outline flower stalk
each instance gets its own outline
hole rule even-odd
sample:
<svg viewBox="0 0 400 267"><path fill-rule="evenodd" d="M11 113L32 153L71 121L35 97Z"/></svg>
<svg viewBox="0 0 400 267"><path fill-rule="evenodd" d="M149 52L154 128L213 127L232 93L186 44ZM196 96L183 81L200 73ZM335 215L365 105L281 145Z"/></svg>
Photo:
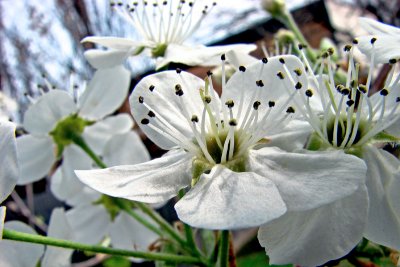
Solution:
<svg viewBox="0 0 400 267"><path fill-rule="evenodd" d="M227 267L229 263L229 243L230 231L228 230L222 230L221 233L219 249L220 261L220 266L223 267Z"/></svg>
<svg viewBox="0 0 400 267"><path fill-rule="evenodd" d="M16 231L8 229L4 229L3 234L3 239L19 241L53 246L72 249L91 252L114 255L141 258L150 260L171 262L176 263L180 263L197 264L201 266L207 265L200 259L195 257L187 256L174 255L165 253L159 253L145 252L117 249L93 245L82 244L77 242L42 236L41 235L29 234Z"/></svg>

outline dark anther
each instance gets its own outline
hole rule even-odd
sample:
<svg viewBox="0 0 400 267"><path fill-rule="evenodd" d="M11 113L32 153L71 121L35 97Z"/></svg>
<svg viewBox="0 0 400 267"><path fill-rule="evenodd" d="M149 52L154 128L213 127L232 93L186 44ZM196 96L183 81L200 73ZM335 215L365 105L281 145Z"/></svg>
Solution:
<svg viewBox="0 0 400 267"><path fill-rule="evenodd" d="M338 84L336 87L336 89L339 93L343 92L341 91L346 87L341 84Z"/></svg>
<svg viewBox="0 0 400 267"><path fill-rule="evenodd" d="M384 88L380 91L380 95L385 96L386 96L390 93L389 92L386 88Z"/></svg>
<svg viewBox="0 0 400 267"><path fill-rule="evenodd" d="M308 97L312 97L313 95L313 93L311 89L307 89L305 93L306 96Z"/></svg>
<svg viewBox="0 0 400 267"><path fill-rule="evenodd" d="M286 113L295 113L295 109L293 107L289 106L286 111Z"/></svg>
<svg viewBox="0 0 400 267"><path fill-rule="evenodd" d="M346 103L350 108L355 102L355 101L351 99L347 101Z"/></svg>
<svg viewBox="0 0 400 267"><path fill-rule="evenodd" d="M226 60L225 54L222 54L221 56L221 60L224 60L222 61Z"/></svg>
<svg viewBox="0 0 400 267"><path fill-rule="evenodd" d="M180 74L182 70L180 68L176 68L176 73Z"/></svg>
<svg viewBox="0 0 400 267"><path fill-rule="evenodd" d="M357 39L353 39L352 43L354 44L358 44L358 40Z"/></svg>
<svg viewBox="0 0 400 267"><path fill-rule="evenodd" d="M150 122L149 119L145 118L141 120L141 123L144 125L150 124L148 123Z"/></svg>
<svg viewBox="0 0 400 267"><path fill-rule="evenodd" d="M264 57L263 59L262 57L262 63L266 64L267 62L268 64L268 59Z"/></svg>
<svg viewBox="0 0 400 267"><path fill-rule="evenodd" d="M279 62L283 64L285 64L285 60L283 58L279 58Z"/></svg>
<svg viewBox="0 0 400 267"><path fill-rule="evenodd" d="M389 59L389 63L392 64L394 64L398 61L395 59Z"/></svg>
<svg viewBox="0 0 400 267"><path fill-rule="evenodd" d="M225 105L229 108L235 107L234 106L234 101L233 100L229 100L225 102Z"/></svg>
<svg viewBox="0 0 400 267"><path fill-rule="evenodd" d="M150 110L148 113L148 116L152 118L156 116L154 112Z"/></svg>
<svg viewBox="0 0 400 267"><path fill-rule="evenodd" d="M212 76L213 73L209 70L207 72L207 76L210 76L208 77Z"/></svg>
<svg viewBox="0 0 400 267"><path fill-rule="evenodd" d="M321 55L322 58L328 58L329 57L329 53L326 51L324 51Z"/></svg>
<svg viewBox="0 0 400 267"><path fill-rule="evenodd" d="M175 87L175 94L179 96L182 96L184 94L182 88L180 84L177 84Z"/></svg>
<svg viewBox="0 0 400 267"><path fill-rule="evenodd" d="M263 81L262 80L258 80L257 82L256 80L256 85L259 87L263 87L264 85Z"/></svg>
<svg viewBox="0 0 400 267"><path fill-rule="evenodd" d="M275 102L274 101L270 101L269 100L268 105L270 108L275 106Z"/></svg>
<svg viewBox="0 0 400 267"><path fill-rule="evenodd" d="M204 96L204 100L208 105L211 101L211 97L209 95L205 95L207 96Z"/></svg>
<svg viewBox="0 0 400 267"><path fill-rule="evenodd" d="M351 50L352 46L353 45L347 44L349 45L345 45L344 50L345 52L349 52Z"/></svg>
<svg viewBox="0 0 400 267"><path fill-rule="evenodd" d="M302 50L303 48L307 48L307 45L303 44L299 44L298 47L299 50Z"/></svg>
<svg viewBox="0 0 400 267"><path fill-rule="evenodd" d="M237 121L235 119L231 119L229 122L229 125L232 126L236 126L237 125Z"/></svg>
<svg viewBox="0 0 400 267"><path fill-rule="evenodd" d="M334 49L331 47L327 49L327 52L330 54L328 55L333 55L334 53Z"/></svg>
<svg viewBox="0 0 400 267"><path fill-rule="evenodd" d="M188 6L189 4L189 7L191 7L193 6L193 2L189 2Z"/></svg>
<svg viewBox="0 0 400 267"><path fill-rule="evenodd" d="M163 5L167 5L168 4L167 1L163 1Z"/></svg>
<svg viewBox="0 0 400 267"><path fill-rule="evenodd" d="M302 84L299 82L297 82L295 86L295 90L296 89L298 90L302 88Z"/></svg>
<svg viewBox="0 0 400 267"><path fill-rule="evenodd" d="M140 101L138 102L142 104L144 102L144 98L141 96L139 96L138 100Z"/></svg>
<svg viewBox="0 0 400 267"><path fill-rule="evenodd" d="M400 101L400 97L397 97L396 99L396 103L399 103Z"/></svg>
<svg viewBox="0 0 400 267"><path fill-rule="evenodd" d="M302 74L302 73L301 69L298 68L294 70L294 72L297 76L301 76Z"/></svg>
<svg viewBox="0 0 400 267"><path fill-rule="evenodd" d="M370 43L373 44L376 42L377 38L376 37L372 37L374 38L371 38Z"/></svg>
<svg viewBox="0 0 400 267"><path fill-rule="evenodd" d="M357 82L353 79L352 81L351 79L350 86L353 87L354 87L356 83Z"/></svg>
<svg viewBox="0 0 400 267"><path fill-rule="evenodd" d="M360 84L358 88L360 92L364 94L367 93L367 87L365 85L361 84Z"/></svg>
<svg viewBox="0 0 400 267"><path fill-rule="evenodd" d="M240 66L239 69L239 71L244 72L246 71L246 68L244 66Z"/></svg>
<svg viewBox="0 0 400 267"><path fill-rule="evenodd" d="M123 7L123 3L122 2L118 2L117 5L121 7L122 5Z"/></svg>
<svg viewBox="0 0 400 267"><path fill-rule="evenodd" d="M259 101L255 101L253 104L253 108L256 110L258 110L258 108L261 104L261 102Z"/></svg>
<svg viewBox="0 0 400 267"><path fill-rule="evenodd" d="M149 88L149 89L152 93L155 88L155 86L154 85L150 85Z"/></svg>
<svg viewBox="0 0 400 267"><path fill-rule="evenodd" d="M345 88L345 87L339 92L344 95L349 95L350 93L350 89L349 88Z"/></svg>
<svg viewBox="0 0 400 267"><path fill-rule="evenodd" d="M197 122L199 121L197 116L196 115L192 115L191 121L194 122L198 123Z"/></svg>
<svg viewBox="0 0 400 267"><path fill-rule="evenodd" d="M284 75L280 70L277 74L277 75L280 79L284 79L286 77Z"/></svg>

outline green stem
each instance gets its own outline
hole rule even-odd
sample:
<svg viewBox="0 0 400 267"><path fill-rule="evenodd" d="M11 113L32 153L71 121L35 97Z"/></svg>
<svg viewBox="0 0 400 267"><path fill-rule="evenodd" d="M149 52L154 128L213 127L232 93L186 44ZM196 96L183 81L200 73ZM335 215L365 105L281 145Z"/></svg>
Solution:
<svg viewBox="0 0 400 267"><path fill-rule="evenodd" d="M65 240L42 236L41 235L29 234L7 229L3 229L3 239L34 243L47 245L66 248L77 250L106 254L141 258L151 260L171 262L178 263L183 263L198 264L204 266L205 264L201 259L189 256L183 256L175 255L164 253L157 253L134 251L124 250L92 245L83 244L71 241Z"/></svg>
<svg viewBox="0 0 400 267"><path fill-rule="evenodd" d="M229 230L223 230L221 233L219 248L219 252L220 264L221 267L227 267L229 262L228 258L229 254L229 236L230 234Z"/></svg>
<svg viewBox="0 0 400 267"><path fill-rule="evenodd" d="M131 205L127 205L126 200L121 199L117 198L113 198L114 203L122 210L132 217L140 223L147 228L160 236L163 236L163 232L158 228L154 225L149 222L143 218L133 210L130 206Z"/></svg>
<svg viewBox="0 0 400 267"><path fill-rule="evenodd" d="M74 137L73 135L72 141L83 150L87 153L97 165L101 168L107 168L106 164L96 155L86 143L84 139L79 135L75 135Z"/></svg>

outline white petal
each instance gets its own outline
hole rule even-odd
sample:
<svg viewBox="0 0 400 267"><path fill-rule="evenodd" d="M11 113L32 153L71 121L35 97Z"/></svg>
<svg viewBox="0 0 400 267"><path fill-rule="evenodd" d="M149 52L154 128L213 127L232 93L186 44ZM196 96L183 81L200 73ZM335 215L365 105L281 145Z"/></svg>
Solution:
<svg viewBox="0 0 400 267"><path fill-rule="evenodd" d="M314 209L306 211L294 212L289 212L281 217L267 224L260 227L258 235L259 242L266 250L266 252L270 259L270 264L293 264L303 266L319 266L330 260L336 259L344 256L353 249L362 238L368 210L368 197L365 185L362 185L354 194L330 204Z"/></svg>
<svg viewBox="0 0 400 267"><path fill-rule="evenodd" d="M182 138L187 138L190 142L194 137L191 128L192 123L190 120L193 114L200 117L204 106L200 96L199 89L204 87L204 81L201 79L187 72L182 72L178 74L174 71L165 71L148 76L141 80L132 93L129 99L132 113L134 118L137 122L141 122L145 118L149 119L151 124L159 128L166 133L171 133L171 130L164 126L157 117L162 117L167 121L171 128L182 134ZM141 128L150 139L160 147L167 150L176 145L164 136L152 129L147 125L139 124ZM181 86L184 93L181 97L175 94L175 87L178 83ZM156 118L148 118L149 109L144 105L147 104L156 115ZM145 104L139 104L139 97L143 97ZM149 91L150 86L154 86L153 92Z"/></svg>
<svg viewBox="0 0 400 267"><path fill-rule="evenodd" d="M53 210L50 218L49 227L47 236L67 240L72 240L72 231L68 223L66 215L62 208L57 208ZM49 246L47 246L44 256L41 263L41 267L51 267L55 266L60 267L67 267L71 265L71 258L73 251L72 249L67 249Z"/></svg>
<svg viewBox="0 0 400 267"><path fill-rule="evenodd" d="M341 151L308 152L300 153L288 153L277 148L270 148L266 147L258 150L251 150L249 153L249 170L256 172L273 181L278 188L283 199L287 206L289 211L302 211L319 207L319 206L330 203L353 193L358 188L360 183L365 180L366 172L366 166L364 161L354 156L345 154Z"/></svg>
<svg viewBox="0 0 400 267"><path fill-rule="evenodd" d="M81 42L91 42L109 48L119 50L123 50L127 51L132 49L132 47L139 46L143 45L141 44L143 43L133 41L133 40L125 38L115 37L105 37L89 36L84 38Z"/></svg>
<svg viewBox="0 0 400 267"><path fill-rule="evenodd" d="M226 53L225 54L227 60L229 64L235 67L235 69L237 69L241 66L247 66L252 64L258 61L258 59L254 57L249 55L248 52L244 52L235 50L231 50Z"/></svg>
<svg viewBox="0 0 400 267"><path fill-rule="evenodd" d="M104 149L105 145L110 139L113 135L118 134L122 134L128 132L133 126L133 121L131 117L127 114L119 114L117 115L108 117L101 121L99 121L92 125L85 128L83 136L89 147L97 154L101 154Z"/></svg>
<svg viewBox="0 0 400 267"><path fill-rule="evenodd" d="M156 67L158 69L172 62L177 63L181 63L190 66L213 66L220 65L221 61L221 55L230 51L235 51L247 54L257 48L254 44L239 44L220 46L212 46L208 47L201 45L191 46L187 45L169 44L166 50L164 57L157 60Z"/></svg>
<svg viewBox="0 0 400 267"><path fill-rule="evenodd" d="M230 99L234 101L233 114L240 124L246 117L248 113L253 111L253 105L256 100L262 102L258 109L260 119L259 122L261 126L267 130L267 134L279 133L284 125L277 127L277 123L275 118L283 118L289 105L293 106L293 103L287 101L290 95L286 92L285 85L291 92L295 92L295 87L290 82L287 76L283 81L276 75L281 70L284 74L283 65L279 60L284 59L285 64L295 77L295 82L300 82L305 88L308 82L306 75L296 76L293 71L295 69L300 69L304 75L304 68L300 60L294 56L280 56L269 58L267 63L263 63L259 61L247 67L245 71L236 71L229 80L223 92L221 99ZM261 119L266 112L271 109L268 105L268 101L274 101L275 105L270 112L268 120L262 121ZM261 88L258 84L260 80L264 84Z"/></svg>
<svg viewBox="0 0 400 267"><path fill-rule="evenodd" d="M44 251L44 246L37 244L22 242L6 240L2 240L0 243L0 266L5 267L29 267L36 266L42 255ZM5 228L21 232L32 234L36 234L36 232L29 226L19 221L10 221L5 223Z"/></svg>
<svg viewBox="0 0 400 267"><path fill-rule="evenodd" d="M159 203L168 200L177 195L178 191L190 184L190 176L187 172L191 167L191 158L182 150L142 164L121 166L101 170L83 171L75 171L81 181L99 192L112 196L126 198L132 200L150 203Z"/></svg>
<svg viewBox="0 0 400 267"><path fill-rule="evenodd" d="M370 57L374 50L375 56L375 60L374 58L375 63L388 63L390 59L396 59L400 57L400 49L398 45L400 41L400 35L374 35L362 36L357 38L358 42L357 46L362 52ZM372 46L371 44L371 38L376 38L376 40Z"/></svg>
<svg viewBox="0 0 400 267"><path fill-rule="evenodd" d="M130 81L130 73L122 66L115 66L117 67L97 70L92 79L89 83L85 91L79 99L79 104L80 108L79 113L84 118L95 120L105 117L113 112L122 105L128 93Z"/></svg>
<svg viewBox="0 0 400 267"><path fill-rule="evenodd" d="M400 34L400 29L396 27L379 22L373 19L362 17L359 18L359 23L362 28L363 28L371 34L391 34L395 35L396 34Z"/></svg>
<svg viewBox="0 0 400 267"><path fill-rule="evenodd" d="M286 207L276 187L273 182L262 176L252 172L234 172L221 165L217 165L212 169L210 174L203 174L196 185L180 200L175 204L175 209L180 220L194 227L210 229L233 229L257 226L274 219L280 216L286 212Z"/></svg>
<svg viewBox="0 0 400 267"><path fill-rule="evenodd" d="M367 178L367 184L370 201L370 208L368 222L365 233L365 237L376 243L400 250L400 213L398 213L398 203L397 205L398 199L393 199L392 191L400 178L399 167L399 160L387 152L368 145L364 150L363 158L364 158L368 167Z"/></svg>
<svg viewBox="0 0 400 267"><path fill-rule="evenodd" d="M110 232L111 242L113 247L121 249L134 250L143 251L147 251L149 246L153 243L158 239L158 235L148 229L141 224L130 216L124 212L121 212L115 219L110 228ZM139 210L133 211L143 218L151 222L148 216Z"/></svg>
<svg viewBox="0 0 400 267"><path fill-rule="evenodd" d="M19 173L17 158L17 152L15 134L15 124L5 121L0 121L0 170L0 203L8 197L8 196L13 190L17 182L18 177Z"/></svg>
<svg viewBox="0 0 400 267"><path fill-rule="evenodd" d="M122 65L127 58L128 58L130 54L129 51L119 50L107 50L91 49L84 52L84 55L87 60L90 64L90 65L96 69L105 69L115 67L119 65Z"/></svg>
<svg viewBox="0 0 400 267"><path fill-rule="evenodd" d="M4 226L4 222L6 214L6 207L4 206L0 206L0 231L2 234ZM0 235L0 243L2 239L2 235Z"/></svg>
<svg viewBox="0 0 400 267"><path fill-rule="evenodd" d="M111 138L107 143L102 154L105 163L108 167L119 165L138 164L150 160L150 156L146 148L137 133L133 131L129 131L128 133L116 135Z"/></svg>
<svg viewBox="0 0 400 267"><path fill-rule="evenodd" d="M56 123L65 117L75 112L77 108L72 98L69 94L64 91L58 90L53 90L41 96L33 105L31 105L25 113L23 125L26 130L32 134L46 134L52 130L56 125Z"/></svg>
<svg viewBox="0 0 400 267"><path fill-rule="evenodd" d="M31 135L25 135L17 138L18 162L20 169L20 177L18 181L18 185L24 185L29 183L34 182L42 178L48 174L55 160L55 148L53 142L51 138L47 136L40 137L36 137Z"/></svg>
<svg viewBox="0 0 400 267"><path fill-rule="evenodd" d="M73 233L74 241L87 244L98 244L105 236L108 232L109 227L111 222L111 218L105 209L101 204L97 205L89 204L85 204L73 208L67 211L66 214L67 219Z"/></svg>

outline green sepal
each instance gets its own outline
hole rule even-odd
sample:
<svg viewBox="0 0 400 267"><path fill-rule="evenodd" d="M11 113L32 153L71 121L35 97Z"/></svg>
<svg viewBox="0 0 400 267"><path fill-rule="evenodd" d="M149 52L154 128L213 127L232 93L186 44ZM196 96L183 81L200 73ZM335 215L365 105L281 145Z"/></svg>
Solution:
<svg viewBox="0 0 400 267"><path fill-rule="evenodd" d="M146 47L142 46L141 46L137 48L136 48L134 52L133 51L133 55L138 55L142 53Z"/></svg>
<svg viewBox="0 0 400 267"><path fill-rule="evenodd" d="M151 53L153 58L162 57L164 56L168 45L166 44L160 44L158 45L154 48L151 50Z"/></svg>
<svg viewBox="0 0 400 267"><path fill-rule="evenodd" d="M121 207L119 203L117 203L116 199L112 197L106 195L102 195L97 201L93 202L94 205L103 205L108 213L111 219L111 221L115 221L114 220L121 210Z"/></svg>
<svg viewBox="0 0 400 267"><path fill-rule="evenodd" d="M306 147L306 149L312 151L325 150L329 148L329 146L320 138L316 132L315 132L313 133L312 133L308 140Z"/></svg>
<svg viewBox="0 0 400 267"><path fill-rule="evenodd" d="M72 114L57 123L53 130L49 133L52 137L57 146L57 155L58 159L62 155L64 148L74 142L77 137L80 137L83 132L85 127L94 124L94 121L85 120L77 115L79 114Z"/></svg>
<svg viewBox="0 0 400 267"><path fill-rule="evenodd" d="M211 170L213 166L213 165L206 161L201 159L194 159L192 163L192 177L191 186L193 187L198 181L201 175L206 172Z"/></svg>
<svg viewBox="0 0 400 267"><path fill-rule="evenodd" d="M383 131L374 136L371 141L374 142L383 143L387 143L391 142L398 143L400 142L400 137L397 137L393 135L391 135Z"/></svg>

